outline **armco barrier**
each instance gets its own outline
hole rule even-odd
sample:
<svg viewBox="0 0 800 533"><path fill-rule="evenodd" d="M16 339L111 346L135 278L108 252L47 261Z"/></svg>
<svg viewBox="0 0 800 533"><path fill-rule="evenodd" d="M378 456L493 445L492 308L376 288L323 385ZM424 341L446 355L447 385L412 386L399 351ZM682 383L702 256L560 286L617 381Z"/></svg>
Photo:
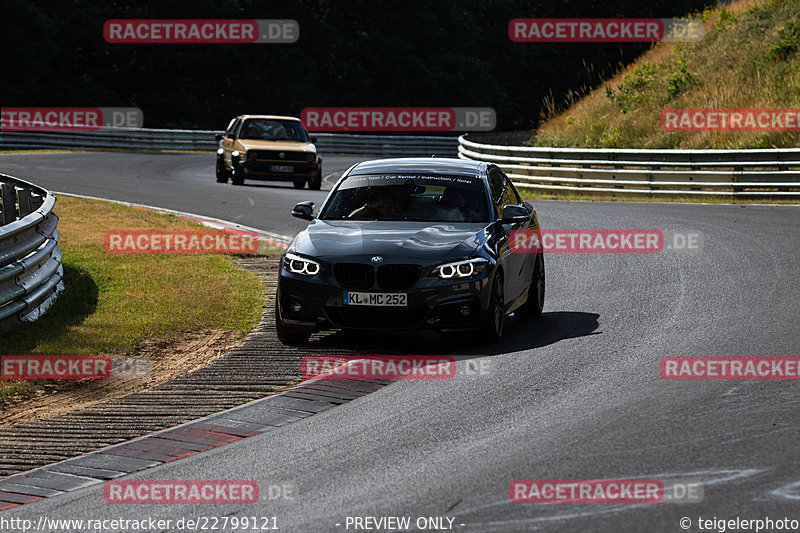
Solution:
<svg viewBox="0 0 800 533"><path fill-rule="evenodd" d="M32 184L0 173L0 327L14 322L35 320L48 308L63 287L63 270L58 242L57 217L53 212L55 197L47 191Z"/></svg>
<svg viewBox="0 0 800 533"><path fill-rule="evenodd" d="M75 132L59 131L25 132L10 131L0 132L0 149L115 149L119 150L134 149L198 151L215 151L218 146L216 135L221 135L223 131L116 128L99 131L79 131ZM458 149L457 137L339 134L335 133L312 134L320 154L407 156L423 156L455 157Z"/></svg>
<svg viewBox="0 0 800 533"><path fill-rule="evenodd" d="M633 196L652 195L664 197L671 195L702 195L743 198L773 197L792 199L800 198L800 149L708 150L584 149L487 145L473 142L461 135L458 150L460 158L496 163L521 188L554 193L573 193L612 196Z"/></svg>

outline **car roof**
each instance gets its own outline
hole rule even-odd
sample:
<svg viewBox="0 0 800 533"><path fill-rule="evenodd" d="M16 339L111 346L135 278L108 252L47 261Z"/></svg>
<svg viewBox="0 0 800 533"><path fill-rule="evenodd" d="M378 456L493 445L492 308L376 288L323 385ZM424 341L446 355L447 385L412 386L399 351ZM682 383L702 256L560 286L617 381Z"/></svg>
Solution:
<svg viewBox="0 0 800 533"><path fill-rule="evenodd" d="M395 158L366 161L359 163L351 169L348 175L388 174L427 174L438 175L442 174L469 177L473 177L484 174L486 163L478 161L449 158Z"/></svg>
<svg viewBox="0 0 800 533"><path fill-rule="evenodd" d="M236 118L247 119L255 118L258 119L276 119L297 121L300 122L299 118L287 116L269 115L240 115Z"/></svg>

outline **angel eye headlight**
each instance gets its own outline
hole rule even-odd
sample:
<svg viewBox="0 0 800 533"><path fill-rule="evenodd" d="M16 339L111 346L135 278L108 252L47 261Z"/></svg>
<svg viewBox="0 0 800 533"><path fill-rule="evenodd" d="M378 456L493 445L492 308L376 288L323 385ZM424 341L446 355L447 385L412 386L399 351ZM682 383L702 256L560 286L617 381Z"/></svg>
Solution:
<svg viewBox="0 0 800 533"><path fill-rule="evenodd" d="M481 258L475 258L466 260L447 263L439 266L435 268L432 274L443 279L460 279L469 278L479 274L484 271L489 262L488 260Z"/></svg>
<svg viewBox="0 0 800 533"><path fill-rule="evenodd" d="M456 270L459 277L467 277L472 276L474 272L473 263L463 263L456 266Z"/></svg>
<svg viewBox="0 0 800 533"><path fill-rule="evenodd" d="M317 274L321 271L321 266L318 262L305 258L299 256L292 253L286 253L284 257L284 267L292 273L309 276L313 276Z"/></svg>

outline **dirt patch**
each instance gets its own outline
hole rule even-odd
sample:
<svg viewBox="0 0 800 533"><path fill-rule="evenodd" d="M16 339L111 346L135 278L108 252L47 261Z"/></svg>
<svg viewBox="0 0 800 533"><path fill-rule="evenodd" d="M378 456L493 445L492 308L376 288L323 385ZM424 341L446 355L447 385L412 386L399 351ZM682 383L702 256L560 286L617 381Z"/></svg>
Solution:
<svg viewBox="0 0 800 533"><path fill-rule="evenodd" d="M240 333L233 331L208 330L200 332L188 333L181 339L148 339L138 343L132 354L137 360L149 362L145 375L141 375L141 365L136 378L128 379L114 378L96 381L45 383L38 386L27 394L15 396L1 404L0 427L8 427L64 414L91 406L100 402L121 397L150 388L205 366L218 357L226 353L243 342Z"/></svg>

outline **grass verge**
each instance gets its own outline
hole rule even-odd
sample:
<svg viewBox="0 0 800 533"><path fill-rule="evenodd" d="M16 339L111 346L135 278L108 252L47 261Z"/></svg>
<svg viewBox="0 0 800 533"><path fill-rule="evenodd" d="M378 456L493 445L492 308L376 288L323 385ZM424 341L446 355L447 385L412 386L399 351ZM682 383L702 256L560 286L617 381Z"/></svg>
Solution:
<svg viewBox="0 0 800 533"><path fill-rule="evenodd" d="M59 217L60 247L63 255L66 289L51 308L40 320L9 328L0 337L0 354L65 355L130 354L143 341L173 342L199 330L232 331L242 338L259 323L263 305L262 285L255 275L235 268L233 257L218 255L117 255L105 253L102 236L109 230L196 230L198 225L173 216L159 214L107 202L60 196L55 210ZM0 401L29 392L43 383L17 380L0 380Z"/></svg>

